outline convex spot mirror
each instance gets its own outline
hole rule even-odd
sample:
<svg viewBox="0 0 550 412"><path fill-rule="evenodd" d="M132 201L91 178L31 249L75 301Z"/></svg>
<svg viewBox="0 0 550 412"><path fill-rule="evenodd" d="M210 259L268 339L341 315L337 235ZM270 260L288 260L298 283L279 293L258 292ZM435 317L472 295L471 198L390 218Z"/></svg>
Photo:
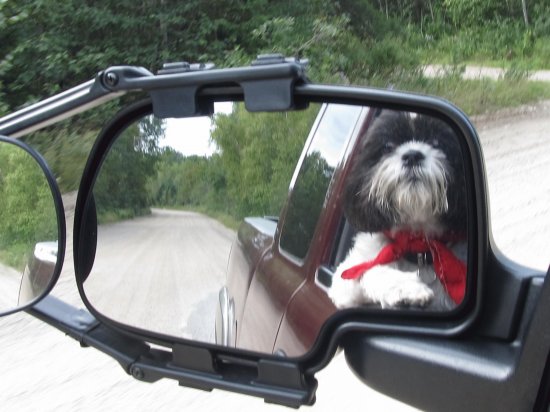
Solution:
<svg viewBox="0 0 550 412"><path fill-rule="evenodd" d="M83 299L98 318L139 334L175 341L185 339L286 356L301 356L312 348L327 321L346 310L395 316L410 315L409 319L452 316L462 307L473 276L468 270L469 243L468 230L472 187L468 189L463 139L450 124L432 115L341 104L311 104L307 110L278 113L248 113L241 102L217 103L214 116L162 120L151 115L151 106L146 104L115 121L112 129L101 135L89 160L77 206L77 220L80 213L77 274Z"/></svg>
<svg viewBox="0 0 550 412"><path fill-rule="evenodd" d="M0 137L0 315L6 315L28 307L36 303L52 289L59 275L64 257L65 243L65 224L61 196L54 178L41 156L22 142L4 137Z"/></svg>

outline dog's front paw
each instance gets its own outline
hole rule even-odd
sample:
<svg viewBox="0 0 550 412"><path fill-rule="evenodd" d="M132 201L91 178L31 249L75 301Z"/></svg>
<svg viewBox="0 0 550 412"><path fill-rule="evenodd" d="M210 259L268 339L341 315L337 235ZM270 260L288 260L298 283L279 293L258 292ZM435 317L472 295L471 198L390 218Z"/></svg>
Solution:
<svg viewBox="0 0 550 412"><path fill-rule="evenodd" d="M378 266L365 273L360 281L364 294L368 301L379 304L383 308L392 308L404 306L414 306L423 307L429 304L435 296L432 289L422 282L417 276L415 272L403 272L387 266Z"/></svg>
<svg viewBox="0 0 550 412"><path fill-rule="evenodd" d="M392 285L381 297L380 302L382 308L392 308L406 306L414 306L423 307L428 305L434 297L433 291L426 285L419 281L412 280L401 283Z"/></svg>
<svg viewBox="0 0 550 412"><path fill-rule="evenodd" d="M332 285L328 292L330 298L338 309L343 309L358 306L362 303L362 291L358 281L354 280L346 280L341 278L339 272L334 276Z"/></svg>

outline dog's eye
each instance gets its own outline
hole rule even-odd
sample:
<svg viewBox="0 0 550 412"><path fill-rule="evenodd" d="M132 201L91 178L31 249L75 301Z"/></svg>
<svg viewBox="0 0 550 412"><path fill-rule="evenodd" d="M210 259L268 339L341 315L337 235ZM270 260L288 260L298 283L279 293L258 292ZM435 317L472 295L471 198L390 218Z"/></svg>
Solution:
<svg viewBox="0 0 550 412"><path fill-rule="evenodd" d="M385 154L387 154L391 152L395 149L396 145L394 143L390 142L385 142L383 146L382 147L382 152Z"/></svg>

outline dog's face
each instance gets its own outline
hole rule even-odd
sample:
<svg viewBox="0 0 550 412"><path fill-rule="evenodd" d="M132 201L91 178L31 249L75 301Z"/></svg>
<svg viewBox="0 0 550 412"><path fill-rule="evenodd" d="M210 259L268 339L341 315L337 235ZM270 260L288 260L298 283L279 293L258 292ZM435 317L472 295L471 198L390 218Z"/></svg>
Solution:
<svg viewBox="0 0 550 412"><path fill-rule="evenodd" d="M357 158L348 177L345 201L345 212L351 223L359 230L370 232L376 232L384 230L406 230L421 231L427 234L439 234L449 231L464 233L466 224L465 181L461 154L455 133L445 122L429 116L385 110L373 122L362 142L361 152Z"/></svg>

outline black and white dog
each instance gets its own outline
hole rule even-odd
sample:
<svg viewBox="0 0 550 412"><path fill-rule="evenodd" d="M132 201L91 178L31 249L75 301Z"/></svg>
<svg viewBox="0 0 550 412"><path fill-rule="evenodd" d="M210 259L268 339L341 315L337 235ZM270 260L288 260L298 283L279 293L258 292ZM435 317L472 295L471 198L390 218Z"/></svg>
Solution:
<svg viewBox="0 0 550 412"><path fill-rule="evenodd" d="M466 222L465 179L460 149L454 131L444 121L425 115L383 110L373 122L362 142L362 150L355 160L346 183L344 210L349 223L359 231L347 256L337 267L328 295L339 309L371 304L386 308L416 306L439 310L452 309L463 299L466 279Z"/></svg>

